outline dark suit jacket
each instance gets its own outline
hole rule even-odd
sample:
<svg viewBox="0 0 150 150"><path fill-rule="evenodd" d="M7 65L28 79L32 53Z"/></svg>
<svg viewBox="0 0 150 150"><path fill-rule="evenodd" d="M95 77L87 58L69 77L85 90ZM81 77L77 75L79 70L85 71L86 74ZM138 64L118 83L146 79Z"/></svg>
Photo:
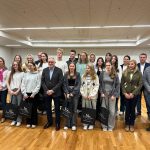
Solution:
<svg viewBox="0 0 150 150"><path fill-rule="evenodd" d="M145 63L145 65L143 73L144 73L145 69L150 66L150 63ZM139 62L137 65L140 71L140 66L141 66Z"/></svg>
<svg viewBox="0 0 150 150"><path fill-rule="evenodd" d="M49 68L50 67L45 68L42 73L42 82L41 80L42 84L41 82L44 92L45 95L48 90L53 90L54 92L52 96L55 97L61 96L61 88L63 80L63 74L61 69L55 66L51 79L50 81Z"/></svg>

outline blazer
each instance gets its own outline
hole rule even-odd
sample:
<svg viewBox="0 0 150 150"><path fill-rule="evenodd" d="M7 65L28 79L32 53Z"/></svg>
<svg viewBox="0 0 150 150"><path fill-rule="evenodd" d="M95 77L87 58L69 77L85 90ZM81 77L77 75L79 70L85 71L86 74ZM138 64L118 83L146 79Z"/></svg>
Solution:
<svg viewBox="0 0 150 150"><path fill-rule="evenodd" d="M75 83L75 85L73 89L71 89L68 85L68 77L67 79L68 73L67 73L64 75L63 86L64 93L67 94L72 93L74 95L78 95L79 96L80 95L80 91L81 81L80 74L77 72Z"/></svg>
<svg viewBox="0 0 150 150"><path fill-rule="evenodd" d="M145 65L143 73L144 73L145 69L150 66L150 63L145 63ZM139 62L137 65L139 70L140 70L141 65L140 64Z"/></svg>
<svg viewBox="0 0 150 150"><path fill-rule="evenodd" d="M42 73L42 77L41 81L42 87L44 91L45 96L47 94L45 93L49 90L53 90L55 92L51 95L54 97L62 96L61 95L61 88L63 80L63 74L61 69L55 66L53 72L53 73L50 81L49 68L50 67L45 68Z"/></svg>
<svg viewBox="0 0 150 150"><path fill-rule="evenodd" d="M150 65L149 68L148 66L144 72L143 77L144 90L148 93L150 93Z"/></svg>

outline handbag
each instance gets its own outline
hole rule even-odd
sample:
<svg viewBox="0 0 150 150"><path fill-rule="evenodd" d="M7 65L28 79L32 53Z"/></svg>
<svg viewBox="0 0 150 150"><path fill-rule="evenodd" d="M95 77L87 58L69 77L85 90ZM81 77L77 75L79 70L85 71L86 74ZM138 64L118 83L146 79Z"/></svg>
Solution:
<svg viewBox="0 0 150 150"><path fill-rule="evenodd" d="M101 123L107 126L108 126L109 110L109 102L108 100L108 105L106 104L106 100L104 96L101 100L100 106L97 116L97 118L100 122ZM105 101L105 107L103 106L102 105L102 101Z"/></svg>
<svg viewBox="0 0 150 150"><path fill-rule="evenodd" d="M6 119L15 120L17 119L18 113L18 106L14 104L10 103L6 103L6 105L4 109L4 116Z"/></svg>
<svg viewBox="0 0 150 150"><path fill-rule="evenodd" d="M32 110L32 103L31 103L27 100L23 100L20 105L18 111L19 115L29 118L31 118Z"/></svg>
<svg viewBox="0 0 150 150"><path fill-rule="evenodd" d="M82 123L90 125L94 125L95 124L96 114L96 109L93 109L93 105L91 100L91 104L92 108L87 108L85 104L85 108L82 108L81 121Z"/></svg>
<svg viewBox="0 0 150 150"><path fill-rule="evenodd" d="M63 117L67 118L71 118L72 116L71 106L70 108L69 106L71 105L71 102L67 100L65 100L61 108L61 113Z"/></svg>

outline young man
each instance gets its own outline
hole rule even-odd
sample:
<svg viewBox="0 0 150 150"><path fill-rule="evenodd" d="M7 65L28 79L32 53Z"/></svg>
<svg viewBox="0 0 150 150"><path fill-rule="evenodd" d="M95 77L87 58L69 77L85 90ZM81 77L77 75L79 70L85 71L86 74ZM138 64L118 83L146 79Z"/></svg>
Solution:
<svg viewBox="0 0 150 150"><path fill-rule="evenodd" d="M72 49L71 51L70 49L70 57L68 61L66 61L66 62L69 67L69 64L73 62L75 65L78 61L78 58L76 58L76 51Z"/></svg>
<svg viewBox="0 0 150 150"><path fill-rule="evenodd" d="M143 53L142 52L139 56L140 63L137 64L138 67L142 74L143 75L146 68L150 66L150 64L146 62L147 58L147 54ZM144 92L144 86L143 86L140 93L137 98L137 115L136 113L137 117L139 115L141 115L141 100L142 92ZM144 95L145 101L146 99ZM147 115L150 116L150 114ZM148 113L150 113L149 111Z"/></svg>
<svg viewBox="0 0 150 150"><path fill-rule="evenodd" d="M68 67L66 62L62 60L64 59L62 58L63 56L63 49L59 48L57 50L57 55L56 62L55 66L56 66L62 70L63 74L63 75L68 71Z"/></svg>
<svg viewBox="0 0 150 150"><path fill-rule="evenodd" d="M148 115L148 119L150 120L150 66L146 68L143 75L143 79L144 91L144 95L146 102L147 111ZM150 126L145 130L150 131Z"/></svg>

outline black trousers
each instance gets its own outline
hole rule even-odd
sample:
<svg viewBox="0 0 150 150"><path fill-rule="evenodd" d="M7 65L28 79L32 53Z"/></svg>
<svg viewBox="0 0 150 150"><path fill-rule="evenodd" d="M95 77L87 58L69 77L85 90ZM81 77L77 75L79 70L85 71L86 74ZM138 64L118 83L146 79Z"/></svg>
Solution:
<svg viewBox="0 0 150 150"><path fill-rule="evenodd" d="M134 99L127 99L125 98L126 103L124 104L126 104L125 117L125 124L128 125L132 125L133 126L135 122L136 115L135 114L135 109L137 101L137 97L132 98Z"/></svg>
<svg viewBox="0 0 150 150"><path fill-rule="evenodd" d="M55 121L57 125L60 125L60 97L54 97L46 95L45 97L45 101L47 114L47 119L50 124L53 123L52 114L52 108L51 110L52 104L52 98L54 101L55 110L55 114L56 118Z"/></svg>
<svg viewBox="0 0 150 150"><path fill-rule="evenodd" d="M33 125L37 125L38 121L37 108L37 96L36 94L34 98L28 98L27 101L32 104L32 111L31 118L27 118L26 120L27 124Z"/></svg>

